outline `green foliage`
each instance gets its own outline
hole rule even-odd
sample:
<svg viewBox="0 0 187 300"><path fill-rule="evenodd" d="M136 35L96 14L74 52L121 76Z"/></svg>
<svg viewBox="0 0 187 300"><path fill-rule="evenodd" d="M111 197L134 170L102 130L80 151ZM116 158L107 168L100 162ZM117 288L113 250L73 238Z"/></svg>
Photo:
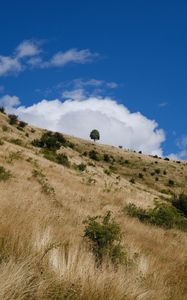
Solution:
<svg viewBox="0 0 187 300"><path fill-rule="evenodd" d="M87 166L85 165L87 164L81 163L78 165L77 164L77 169L82 172L85 171Z"/></svg>
<svg viewBox="0 0 187 300"><path fill-rule="evenodd" d="M42 193L47 194L45 195L50 195L55 196L55 191L53 187L49 184L48 180L41 170L34 169L32 173L33 177L35 177L40 185L41 185L41 189Z"/></svg>
<svg viewBox="0 0 187 300"><path fill-rule="evenodd" d="M171 187L173 187L175 184L174 180L169 179L168 181L168 185Z"/></svg>
<svg viewBox="0 0 187 300"><path fill-rule="evenodd" d="M175 207L187 218L187 195L183 194L181 194L177 197L178 196L173 196L172 201L172 205Z"/></svg>
<svg viewBox="0 0 187 300"><path fill-rule="evenodd" d="M44 157L49 160L65 166L68 167L70 167L70 163L68 158L67 155L60 153L57 154L56 151L45 149L44 148L42 152L44 156Z"/></svg>
<svg viewBox="0 0 187 300"><path fill-rule="evenodd" d="M23 121L19 121L19 126L20 128L24 128L29 124Z"/></svg>
<svg viewBox="0 0 187 300"><path fill-rule="evenodd" d="M18 116L14 114L9 114L8 116L9 120L9 124L12 125L13 125L17 124L18 120Z"/></svg>
<svg viewBox="0 0 187 300"><path fill-rule="evenodd" d="M96 261L101 264L104 258L105 257L109 257L114 264L124 263L126 256L124 252L120 243L121 241L121 230L119 225L111 219L111 213L109 210L103 217L99 216L93 217L88 217L84 222L86 225L84 232L84 236L90 239L92 243L92 249L96 257Z"/></svg>
<svg viewBox="0 0 187 300"><path fill-rule="evenodd" d="M132 177L129 181L130 183L135 184L135 179L133 178Z"/></svg>
<svg viewBox="0 0 187 300"><path fill-rule="evenodd" d="M5 109L2 105L0 108L0 112L4 114L5 114Z"/></svg>
<svg viewBox="0 0 187 300"><path fill-rule="evenodd" d="M103 160L106 162L110 162L110 158L109 154L105 153L103 156Z"/></svg>
<svg viewBox="0 0 187 300"><path fill-rule="evenodd" d="M100 139L100 134L98 130L96 129L95 129L91 131L90 136L91 139L94 140L94 143L95 141Z"/></svg>
<svg viewBox="0 0 187 300"><path fill-rule="evenodd" d="M22 144L22 140L20 139L15 139L13 138L8 141L10 142L17 145L21 146Z"/></svg>
<svg viewBox="0 0 187 300"><path fill-rule="evenodd" d="M90 150L92 151L89 151L89 158L94 159L92 160L99 161L100 160L98 152L94 150Z"/></svg>
<svg viewBox="0 0 187 300"><path fill-rule="evenodd" d="M60 153L61 154L56 154L56 162L59 164L63 165L67 167L70 167L70 163L68 158L67 155Z"/></svg>
<svg viewBox="0 0 187 300"><path fill-rule="evenodd" d="M0 166L0 181L4 181L8 180L11 176L11 174L8 170L7 172L3 166Z"/></svg>
<svg viewBox="0 0 187 300"><path fill-rule="evenodd" d="M138 207L137 208L134 204L130 203L125 208L125 210L129 216L138 218L141 222L150 223L150 224L162 227L166 229L177 228L183 230L187 230L187 219L183 217L181 213L173 206L169 204L161 203L156 203L154 208L146 209L148 210Z"/></svg>
<svg viewBox="0 0 187 300"><path fill-rule="evenodd" d="M2 125L2 128L3 132L7 132L9 128L5 125Z"/></svg>

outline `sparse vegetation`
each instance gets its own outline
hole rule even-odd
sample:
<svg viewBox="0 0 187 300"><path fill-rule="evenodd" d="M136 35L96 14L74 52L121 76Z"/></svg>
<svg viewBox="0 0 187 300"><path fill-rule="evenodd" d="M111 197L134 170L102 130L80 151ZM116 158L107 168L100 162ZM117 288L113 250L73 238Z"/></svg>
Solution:
<svg viewBox="0 0 187 300"><path fill-rule="evenodd" d="M9 124L12 125L13 125L17 124L18 120L18 116L13 114L9 114L8 116L9 120Z"/></svg>
<svg viewBox="0 0 187 300"><path fill-rule="evenodd" d="M6 171L6 169L2 166L0 166L0 181L4 181L8 180L11 176L11 175L10 171Z"/></svg>

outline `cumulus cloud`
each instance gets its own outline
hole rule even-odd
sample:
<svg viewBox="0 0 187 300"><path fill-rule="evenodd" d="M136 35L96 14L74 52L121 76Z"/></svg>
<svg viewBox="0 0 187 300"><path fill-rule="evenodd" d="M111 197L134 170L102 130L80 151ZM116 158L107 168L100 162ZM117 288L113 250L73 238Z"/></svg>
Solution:
<svg viewBox="0 0 187 300"><path fill-rule="evenodd" d="M131 113L126 107L107 97L105 98L89 97L83 100L70 98L63 102L57 99L55 100L43 100L28 107L20 106L17 108L9 108L10 111L18 114L20 118L34 125L52 130L59 131L72 135L87 139L89 138L90 131L95 128L100 131L101 139L101 143L114 145L117 146L121 145L130 149L140 150L147 154L158 155L162 155L161 143L165 140L165 135L163 130L158 128L158 124L153 120L148 119L139 112Z"/></svg>
<svg viewBox="0 0 187 300"><path fill-rule="evenodd" d="M4 56L0 55L0 76L6 75L10 73L18 73L30 67L35 68L63 67L69 63L80 64L84 64L90 62L94 60L94 58L98 57L98 53L93 53L88 49L83 49L79 50L75 48L68 50L64 52L61 51L54 54L51 58L47 60L43 59L42 54L42 49L38 46L41 44L37 41L27 40L17 46L15 50L12 55L8 56Z"/></svg>
<svg viewBox="0 0 187 300"><path fill-rule="evenodd" d="M17 105L21 104L20 99L16 96L5 95L2 97L0 97L0 106L2 106L9 110L10 110L14 107L19 106Z"/></svg>
<svg viewBox="0 0 187 300"><path fill-rule="evenodd" d="M177 153L173 153L169 155L170 158L176 160L186 160L187 158L187 135L183 135L182 137L178 139L177 144L178 149L179 147L179 151Z"/></svg>

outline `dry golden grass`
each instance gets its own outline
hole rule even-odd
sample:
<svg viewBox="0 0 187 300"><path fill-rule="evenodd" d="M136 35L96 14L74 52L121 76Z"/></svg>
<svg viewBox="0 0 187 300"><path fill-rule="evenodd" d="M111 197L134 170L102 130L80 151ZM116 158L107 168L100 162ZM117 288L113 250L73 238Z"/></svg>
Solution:
<svg viewBox="0 0 187 300"><path fill-rule="evenodd" d="M107 167L107 163L95 162L96 167L88 166L87 171L82 173L75 170L66 168L43 158L38 149L31 146L30 141L41 134L41 130L35 129L35 133L31 133L31 127L27 127L24 132L20 132L14 127L7 124L6 116L0 116L0 128L3 124L10 127L8 132L1 132L0 138L5 142L0 147L0 165L11 172L11 178L6 181L0 181L0 300L50 300L74 299L89 300L136 300L187 300L187 270L186 266L187 258L187 238L185 233L174 230L167 230L143 224L123 214L123 208L126 203L132 202L143 207L152 206L155 198L166 195L160 193L159 183L153 185L151 176L144 181L139 181L134 185L128 182L132 172L129 167L123 169L119 164L117 171L109 176L102 171ZM116 221L120 224L123 232L123 245L127 252L128 258L127 266L114 267L108 260L99 267L95 264L95 260L88 243L83 237L84 231L83 221L88 215L92 216L105 213L108 209L112 211ZM108 146L94 145L88 142L69 137L68 138L77 145L78 151L67 148L63 151L70 157L72 163L89 162L88 157L80 156L80 152L87 151L95 146L98 152L108 153L114 156L122 156L126 159L131 160L136 167L136 173L141 171L145 165L148 169L156 159L146 156L137 154ZM186 188L183 182L186 175L186 167L183 163L179 164L158 159L156 167L167 171L170 175L170 170L175 169L173 176L182 188ZM12 138L22 138L24 147L8 142ZM45 183L51 192L46 192ZM122 172L127 172L129 176L123 176ZM43 181L38 178L42 172ZM29 137L25 137L25 132L29 132ZM180 191L177 185L175 192ZM118 171L121 176L117 179Z"/></svg>

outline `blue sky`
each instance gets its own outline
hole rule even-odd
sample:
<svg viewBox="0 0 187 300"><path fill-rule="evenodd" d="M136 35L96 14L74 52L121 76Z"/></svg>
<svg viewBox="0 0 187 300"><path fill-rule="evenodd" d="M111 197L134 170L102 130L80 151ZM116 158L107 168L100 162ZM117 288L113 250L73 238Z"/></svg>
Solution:
<svg viewBox="0 0 187 300"><path fill-rule="evenodd" d="M1 2L0 19L0 103L17 99L17 107L13 109L24 118L37 125L44 126L54 129L65 130L75 135L86 137L87 132L83 132L83 125L75 129L71 123L71 117L80 124L80 117L84 124L95 125L94 119L98 122L105 122L106 126L112 123L112 134L119 135L116 144L122 139L122 145L138 150L143 147L147 140L156 139L151 146L145 146L144 152L154 153L154 146L156 152L166 155L173 153L179 158L187 159L187 130L186 126L187 94L187 1L127 1L123 0L111 1L102 0L88 1L84 0L74 1L8 1ZM28 113L37 114L39 108L49 112L49 104L51 111L54 115L50 123L35 121L36 117ZM68 99L72 100L68 108L68 116L64 114L65 106L52 101L56 100L63 103ZM124 105L130 112L123 111L123 116L119 115L121 106L113 106L113 101ZM158 129L148 120L155 120L158 124L158 128L163 129L164 133L157 132L157 137L153 133ZM107 132L100 126L104 138L103 142L110 142ZM140 135L137 128L145 121L144 116L146 121ZM91 122L85 115L84 111L91 111ZM138 115L130 114L140 112L142 119L137 122ZM59 109L63 110L63 118L56 113ZM39 104L44 98L50 103ZM25 110L21 109L19 102L25 106ZM37 109L33 109L33 103L38 104ZM133 135L132 139L129 144L127 140ZM114 108L114 114L108 112ZM150 128L147 132L146 125ZM54 118L58 118L58 124ZM117 120L113 120L114 115Z"/></svg>

